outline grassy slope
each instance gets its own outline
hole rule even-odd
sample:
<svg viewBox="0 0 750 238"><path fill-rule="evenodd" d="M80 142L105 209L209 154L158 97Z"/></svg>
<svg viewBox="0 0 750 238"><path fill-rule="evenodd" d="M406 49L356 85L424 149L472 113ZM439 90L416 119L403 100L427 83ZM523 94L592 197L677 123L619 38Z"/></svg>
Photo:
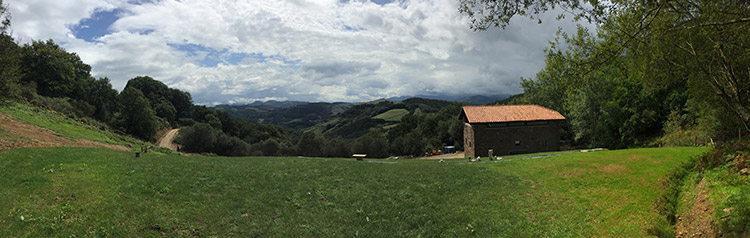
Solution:
<svg viewBox="0 0 750 238"><path fill-rule="evenodd" d="M404 236L477 236L532 237L606 236L643 237L651 221L658 218L653 205L661 194L659 180L678 164L703 151L698 148L663 148L568 154L552 157L491 163L464 164L462 159L442 163L432 160L401 160L396 164L366 163L343 159L289 158L235 158L147 154L138 160L130 153L92 148L32 148L0 151L0 236L67 236L74 234L132 236L174 235L227 236L372 236L381 237Z"/></svg>
<svg viewBox="0 0 750 238"><path fill-rule="evenodd" d="M373 117L371 118L376 119L382 119L386 121L401 121L401 118L409 113L409 111L405 109L392 109L390 110L380 114Z"/></svg>
<svg viewBox="0 0 750 238"><path fill-rule="evenodd" d="M59 136L71 139L83 139L110 144L130 146L144 144L144 142L129 136L124 136L109 132L100 130L89 125L86 125L77 121L58 114L52 113L44 109L26 104L16 103L9 106L0 106L0 112L10 115L17 121L36 126L49 129Z"/></svg>

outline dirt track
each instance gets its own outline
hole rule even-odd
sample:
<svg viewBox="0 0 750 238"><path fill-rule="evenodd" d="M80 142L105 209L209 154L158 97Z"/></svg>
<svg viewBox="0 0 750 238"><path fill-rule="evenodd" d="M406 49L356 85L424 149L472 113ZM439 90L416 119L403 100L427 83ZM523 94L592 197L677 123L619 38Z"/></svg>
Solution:
<svg viewBox="0 0 750 238"><path fill-rule="evenodd" d="M465 156L464 152L460 151L459 152L450 154L445 154L427 157L420 157L416 159L449 159L462 158L466 158L463 156Z"/></svg>
<svg viewBox="0 0 750 238"><path fill-rule="evenodd" d="M172 142L174 138L178 133L179 129L174 129L170 130L166 133L157 141L156 145L160 147L163 147L168 148L173 150L177 150L177 145L172 143Z"/></svg>

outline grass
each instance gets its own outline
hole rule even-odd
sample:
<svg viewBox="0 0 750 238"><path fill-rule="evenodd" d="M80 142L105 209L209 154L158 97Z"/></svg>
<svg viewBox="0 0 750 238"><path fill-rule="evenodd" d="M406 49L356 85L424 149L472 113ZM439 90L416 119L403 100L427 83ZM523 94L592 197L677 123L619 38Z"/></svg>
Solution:
<svg viewBox="0 0 750 238"><path fill-rule="evenodd" d="M0 152L0 232L0 236L38 237L83 235L92 236L218 236L411 237L421 236L544 237L614 236L643 237L653 221L659 218L654 206L663 192L659 181L679 164L705 151L699 148L662 148L563 154L558 156L524 160L517 156L504 157L504 162L467 163L462 159L440 163L434 160L400 160L395 164L358 162L348 159L254 157L242 158L167 155L148 153L136 159L132 153L92 148L21 148Z"/></svg>
<svg viewBox="0 0 750 238"><path fill-rule="evenodd" d="M392 109L383 113L380 114L373 117L373 119L382 119L386 121L392 121L390 122L397 121L401 121L402 117L408 114L409 112L408 110L404 109L400 108L402 109Z"/></svg>
<svg viewBox="0 0 750 238"><path fill-rule="evenodd" d="M110 132L101 130L90 125L88 125L62 115L50 112L43 108L21 103L15 103L11 105L0 106L0 112L10 115L17 121L36 126L49 129L59 136L74 140L77 139L83 139L110 144L130 146L144 144L144 142L129 136L125 136Z"/></svg>
<svg viewBox="0 0 750 238"><path fill-rule="evenodd" d="M750 143L742 141L735 141L718 145L709 153L700 158L685 184L685 191L697 191L701 182L705 182L702 192L706 192L708 203L713 210L706 211L706 215L713 214L713 223L719 236L732 237L750 237L750 179L745 172L750 165ZM688 211L693 208L690 202L680 204L681 211ZM686 193L687 198L692 198L695 194Z"/></svg>

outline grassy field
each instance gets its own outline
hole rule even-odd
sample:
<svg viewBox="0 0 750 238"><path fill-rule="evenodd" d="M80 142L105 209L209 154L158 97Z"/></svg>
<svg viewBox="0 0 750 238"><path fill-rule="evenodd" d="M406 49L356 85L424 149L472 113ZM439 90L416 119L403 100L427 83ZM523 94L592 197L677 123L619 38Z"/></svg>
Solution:
<svg viewBox="0 0 750 238"><path fill-rule="evenodd" d="M15 103L12 105L0 106L0 112L12 116L14 120L27 124L49 129L59 136L70 139L83 139L110 144L130 146L143 144L145 143L129 136L125 136L114 133L101 130L90 125L85 124L62 115L53 113L42 108L20 103ZM4 139L6 137L0 134Z"/></svg>
<svg viewBox="0 0 750 238"><path fill-rule="evenodd" d="M410 112L407 110L402 108L400 109L393 109L380 114L373 117L373 119L382 119L386 121L401 121L402 117L408 114Z"/></svg>
<svg viewBox="0 0 750 238"><path fill-rule="evenodd" d="M0 152L0 229L0 237L23 236L37 237L83 235L100 236L233 236L414 237L418 236L547 237L613 236L622 237L644 237L649 227L661 217L655 212L655 204L663 192L660 180L679 164L706 150L699 148L662 148L562 154L550 157L523 159L524 155L506 157L503 162L468 163L463 160L448 160L445 164L432 160L400 160L393 164L382 163L393 161L378 160L359 162L348 159L297 158L237 158L146 154L141 158L135 158L132 153L93 148L24 148Z"/></svg>

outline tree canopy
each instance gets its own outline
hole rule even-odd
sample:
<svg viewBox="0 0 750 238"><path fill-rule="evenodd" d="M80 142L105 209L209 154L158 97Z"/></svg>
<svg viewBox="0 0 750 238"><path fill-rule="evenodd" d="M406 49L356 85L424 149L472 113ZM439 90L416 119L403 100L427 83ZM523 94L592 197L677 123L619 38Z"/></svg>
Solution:
<svg viewBox="0 0 750 238"><path fill-rule="evenodd" d="M704 132L718 136L739 127L750 131L750 35L750 2L731 0L672 0L654 1L538 0L534 1L516 0L497 1L485 0L463 0L459 10L471 18L471 28L478 30L508 26L512 17L519 16L538 18L540 14L558 8L565 10L564 14L595 23L597 30L595 35L583 28L575 35L563 34L547 48L547 66L533 79L522 79L522 86L525 92L522 102L541 104L560 111L570 119L567 128L568 136L583 143L626 146L649 137L656 137L661 130L665 132L685 128L702 127ZM720 121L719 129L711 125L706 121ZM615 135L620 138L606 139L607 135Z"/></svg>

